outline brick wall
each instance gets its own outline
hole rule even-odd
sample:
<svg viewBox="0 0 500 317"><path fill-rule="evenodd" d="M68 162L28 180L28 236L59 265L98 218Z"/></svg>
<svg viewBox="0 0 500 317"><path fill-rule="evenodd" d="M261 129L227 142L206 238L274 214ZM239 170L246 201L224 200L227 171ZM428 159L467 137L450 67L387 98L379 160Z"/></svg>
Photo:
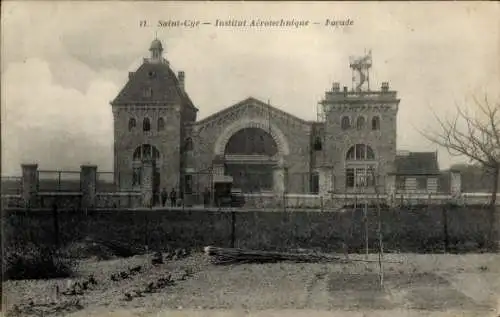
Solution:
<svg viewBox="0 0 500 317"><path fill-rule="evenodd" d="M164 187L169 188L179 186L180 177L179 172L181 153L181 127L180 114L175 105L167 105L157 106L150 105L146 106L118 106L114 108L114 126L115 132L114 136L115 142L115 175L119 178L120 188L123 190L132 190L132 163L134 150L143 144L149 144L156 147L160 153L160 160L156 165L160 169L161 179L160 188ZM142 124L145 117L149 118L151 123L151 130L144 133ZM161 116L165 121L165 130L158 131L157 121ZM136 127L131 131L129 131L128 122L130 118L135 118L137 123Z"/></svg>

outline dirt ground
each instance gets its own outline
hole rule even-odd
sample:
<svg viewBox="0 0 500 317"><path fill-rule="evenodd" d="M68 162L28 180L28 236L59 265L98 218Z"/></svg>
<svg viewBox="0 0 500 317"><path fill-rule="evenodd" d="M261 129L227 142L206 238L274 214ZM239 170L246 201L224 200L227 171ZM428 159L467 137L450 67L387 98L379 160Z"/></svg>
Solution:
<svg viewBox="0 0 500 317"><path fill-rule="evenodd" d="M323 264L300 264L288 263L266 264L243 264L228 266L216 266L211 264L203 254L195 254L183 259L168 261L157 266L151 266L151 255L105 261L87 260L79 262L77 269L80 277L71 280L9 281L3 283L4 296L3 311L12 312L18 307L18 316L42 315L49 316L61 315L74 317L93 316L323 316L377 316L498 316L500 312L500 254L438 255L394 254L385 256L386 260L403 261L397 264L384 263L384 289L380 288L378 263L355 262L348 264L333 263ZM84 280L89 274L93 274L97 282L79 295L64 295L57 292L57 285L62 292L75 280ZM152 292L143 292L151 282L157 283L170 274L173 282L157 288ZM123 278L111 279L111 274L128 271L135 266L141 266L141 271ZM365 258L360 255L353 255L349 258ZM369 255L372 260L376 259L378 255Z"/></svg>

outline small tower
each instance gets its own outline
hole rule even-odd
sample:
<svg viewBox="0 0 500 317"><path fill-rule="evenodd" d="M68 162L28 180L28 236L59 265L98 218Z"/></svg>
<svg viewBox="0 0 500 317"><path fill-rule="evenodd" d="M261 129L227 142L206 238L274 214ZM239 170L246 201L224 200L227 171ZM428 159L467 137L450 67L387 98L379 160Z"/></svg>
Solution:
<svg viewBox="0 0 500 317"><path fill-rule="evenodd" d="M159 63L162 61L163 49L162 43L156 37L155 40L152 41L149 51L150 51L150 62L155 63Z"/></svg>
<svg viewBox="0 0 500 317"><path fill-rule="evenodd" d="M379 90L370 91L369 82L369 71L372 65L371 51L362 57L350 58L349 65L353 72L353 88L350 92L347 86L340 88L340 83L334 83L333 88L325 93L325 98L320 102L323 107L324 129L324 156L329 160L322 165L331 164L335 178L335 188L341 191L352 192L375 192L375 187L383 188L385 176L391 171L396 155L396 122L399 104L400 100L396 91L391 90L388 82L383 82Z"/></svg>
<svg viewBox="0 0 500 317"><path fill-rule="evenodd" d="M143 190L155 194L159 193L162 188L179 188L184 171L182 146L187 135L185 123L195 121L197 109L191 101L184 88L184 72L180 72L179 79L168 63L163 57L163 45L156 37L149 46L150 58L144 58L142 65L134 72L129 72L128 81L111 104L114 117L114 161L115 181L122 190Z"/></svg>

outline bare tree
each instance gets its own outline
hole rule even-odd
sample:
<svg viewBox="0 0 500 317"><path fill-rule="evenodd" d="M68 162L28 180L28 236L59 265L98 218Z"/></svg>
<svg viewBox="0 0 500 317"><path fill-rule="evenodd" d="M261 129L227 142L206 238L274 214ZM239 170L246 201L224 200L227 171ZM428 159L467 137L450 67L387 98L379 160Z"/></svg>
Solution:
<svg viewBox="0 0 500 317"><path fill-rule="evenodd" d="M485 171L493 176L490 191L491 194L489 204L490 206L491 226L489 234L490 242L494 240L494 232L495 206L497 198L500 167L500 104L498 101L491 103L486 96L481 102L474 98L474 104L467 108L462 108L457 105L457 112L454 117L442 119L436 116L438 127L437 131L433 131L421 132L424 137L436 144L446 148L451 155L464 156L468 158L472 162L480 165ZM471 113L471 108L476 108L477 112Z"/></svg>

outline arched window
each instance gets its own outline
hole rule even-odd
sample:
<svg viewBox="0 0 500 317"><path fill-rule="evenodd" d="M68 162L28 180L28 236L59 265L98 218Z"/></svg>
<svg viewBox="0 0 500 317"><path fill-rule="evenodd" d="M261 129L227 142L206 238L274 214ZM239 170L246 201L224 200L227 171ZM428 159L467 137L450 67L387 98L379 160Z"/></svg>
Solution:
<svg viewBox="0 0 500 317"><path fill-rule="evenodd" d="M234 155L264 155L272 157L278 153L278 148L277 144L270 133L260 128L250 127L240 130L231 136L226 145L225 150L225 154Z"/></svg>
<svg viewBox="0 0 500 317"><path fill-rule="evenodd" d="M377 116L376 116L372 118L372 130L379 130L380 128L380 118Z"/></svg>
<svg viewBox="0 0 500 317"><path fill-rule="evenodd" d="M128 127L129 131L130 131L136 127L136 122L135 118L130 118L128 123Z"/></svg>
<svg viewBox="0 0 500 317"><path fill-rule="evenodd" d="M157 127L158 131L163 131L165 127L165 123L164 119L160 117L158 120Z"/></svg>
<svg viewBox="0 0 500 317"><path fill-rule="evenodd" d="M376 165L372 162L368 162L365 164L353 163L355 164L349 164L349 161L372 161L376 158L373 150L370 146L363 144L356 144L350 148L347 152L346 157L346 188L352 188L371 187L375 185L375 169Z"/></svg>
<svg viewBox="0 0 500 317"><path fill-rule="evenodd" d="M370 146L363 144L357 144L353 146L347 151L346 158L346 160L374 160L375 158L374 152L373 150Z"/></svg>
<svg viewBox="0 0 500 317"><path fill-rule="evenodd" d="M148 144L144 144L136 148L133 154L133 160L136 161L140 161L144 159L149 159L158 160L160 156L159 152L157 148Z"/></svg>
<svg viewBox="0 0 500 317"><path fill-rule="evenodd" d="M365 125L365 118L363 116L359 116L357 119L356 126L358 130L360 130L364 129Z"/></svg>
<svg viewBox="0 0 500 317"><path fill-rule="evenodd" d="M193 149L193 143L192 138L188 137L185 141L185 151L192 151Z"/></svg>
<svg viewBox="0 0 500 317"><path fill-rule="evenodd" d="M341 119L341 126L342 130L346 130L350 128L351 126L350 122L350 118L347 116L343 116Z"/></svg>
<svg viewBox="0 0 500 317"><path fill-rule="evenodd" d="M151 124L149 118L144 118L143 123L143 131L150 131L151 127Z"/></svg>

